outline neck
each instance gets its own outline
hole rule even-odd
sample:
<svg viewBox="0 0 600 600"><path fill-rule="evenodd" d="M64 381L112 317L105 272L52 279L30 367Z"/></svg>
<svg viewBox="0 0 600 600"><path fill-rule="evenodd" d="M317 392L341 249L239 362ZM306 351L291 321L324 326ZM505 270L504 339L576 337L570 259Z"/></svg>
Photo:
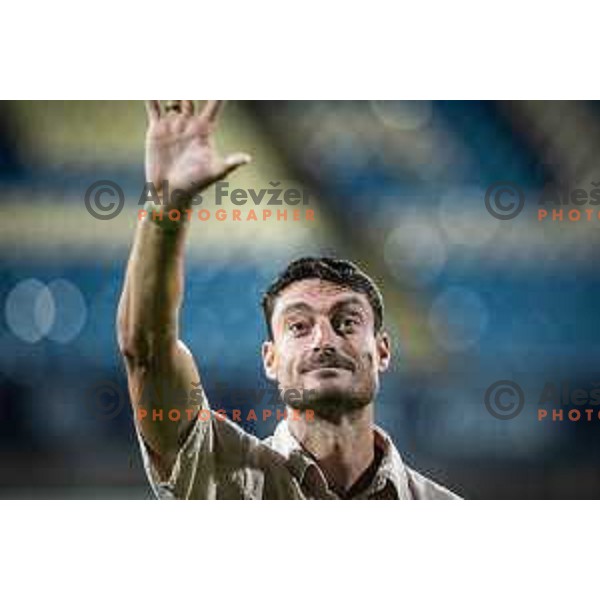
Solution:
<svg viewBox="0 0 600 600"><path fill-rule="evenodd" d="M371 465L375 457L373 423L373 408L371 404L345 415L337 422L333 423L315 416L314 420L301 419L288 421L290 432L304 448L308 452L314 457L322 470L330 486L335 490L348 491Z"/></svg>

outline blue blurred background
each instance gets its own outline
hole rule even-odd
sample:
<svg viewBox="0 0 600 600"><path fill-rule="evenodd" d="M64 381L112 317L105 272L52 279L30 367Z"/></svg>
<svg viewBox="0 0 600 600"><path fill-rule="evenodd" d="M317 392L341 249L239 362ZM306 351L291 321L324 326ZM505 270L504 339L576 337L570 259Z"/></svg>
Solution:
<svg viewBox="0 0 600 600"><path fill-rule="evenodd" d="M468 498L592 498L600 496L598 421L537 421L538 399L546 381L584 388L600 387L597 363L600 322L595 304L600 285L596 267L600 222L538 221L536 199L544 186L588 188L599 182L600 104L588 102L314 102L229 102L217 137L224 151L250 151L255 161L230 178L230 187L263 188L273 181L310 190L315 222L195 222L189 240L182 337L198 358L213 408L272 408L269 398L253 399L253 390L269 387L262 373L260 347L265 331L259 306L261 292L290 259L309 254L329 254L356 260L382 287L396 357L377 401L376 419L391 434L408 463ZM141 465L128 406L124 368L117 348L114 321L143 183L145 113L141 102L2 102L0 112L0 498L151 498ZM114 220L96 221L86 210L83 199L87 188L97 180L115 180L126 192L126 208ZM483 203L487 187L498 181L515 182L526 194L525 210L511 221L492 218ZM495 419L484 406L485 390L498 380L513 380L522 387L526 399L522 413L510 420ZM277 422L244 422L246 429L263 437L271 433Z"/></svg>

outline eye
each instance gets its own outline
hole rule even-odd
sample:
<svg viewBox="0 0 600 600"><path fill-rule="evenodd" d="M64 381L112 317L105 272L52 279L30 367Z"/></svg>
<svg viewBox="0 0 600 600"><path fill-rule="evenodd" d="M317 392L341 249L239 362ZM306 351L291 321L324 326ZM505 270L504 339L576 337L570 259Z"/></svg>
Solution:
<svg viewBox="0 0 600 600"><path fill-rule="evenodd" d="M308 332L308 324L303 321L293 321L288 323L287 327L290 332L296 337L303 335Z"/></svg>
<svg viewBox="0 0 600 600"><path fill-rule="evenodd" d="M360 321L357 317L348 316L342 318L339 323L339 326L342 331L349 333L353 332L355 328L360 325Z"/></svg>

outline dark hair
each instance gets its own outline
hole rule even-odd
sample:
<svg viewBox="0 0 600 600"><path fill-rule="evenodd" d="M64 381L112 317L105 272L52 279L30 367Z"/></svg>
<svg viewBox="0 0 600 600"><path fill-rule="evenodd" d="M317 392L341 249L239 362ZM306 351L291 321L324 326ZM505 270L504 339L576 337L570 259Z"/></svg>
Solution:
<svg viewBox="0 0 600 600"><path fill-rule="evenodd" d="M366 295L374 313L374 328L376 333L380 331L383 325L383 300L380 290L371 278L351 261L326 257L303 257L291 262L278 276L265 292L261 302L269 336L272 340L273 336L271 321L275 302L281 291L296 281L315 278L339 284Z"/></svg>

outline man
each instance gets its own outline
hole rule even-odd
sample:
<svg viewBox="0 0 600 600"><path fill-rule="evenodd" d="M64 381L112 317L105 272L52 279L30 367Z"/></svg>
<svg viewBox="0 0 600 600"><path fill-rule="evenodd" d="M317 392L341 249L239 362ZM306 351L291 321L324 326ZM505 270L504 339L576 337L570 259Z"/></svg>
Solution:
<svg viewBox="0 0 600 600"><path fill-rule="evenodd" d="M379 388L379 375L388 368L391 356L389 337L383 329L383 302L375 283L350 261L307 258L292 262L264 295L263 304L269 337L261 349L266 376L277 382L284 402L295 416L281 422L272 437L261 442L231 422L209 411L194 358L180 339L178 325L183 288L184 245L189 222L156 219L156 207L148 206L146 219L139 221L118 312L118 339L126 365L137 431L148 475L158 498L418 499L457 498L452 493L405 466L388 435L374 424L373 404ZM210 100L197 115L193 101L170 101L163 110L158 101L147 102L149 124L146 143L146 177L157 188L163 212L190 210L192 196L251 160L249 156L241 153L222 158L214 147L213 135L222 103ZM183 419L150 418L165 409L189 416ZM164 180L182 192L162 197Z"/></svg>

